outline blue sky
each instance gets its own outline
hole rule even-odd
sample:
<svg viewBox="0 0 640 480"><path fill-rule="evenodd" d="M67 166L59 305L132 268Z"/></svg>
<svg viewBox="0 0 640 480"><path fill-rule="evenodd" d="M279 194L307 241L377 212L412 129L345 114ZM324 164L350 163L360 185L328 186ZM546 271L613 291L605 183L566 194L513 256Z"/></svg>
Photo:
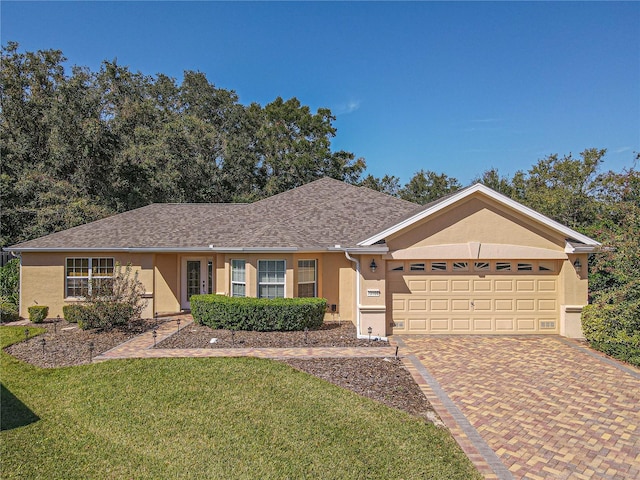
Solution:
<svg viewBox="0 0 640 480"><path fill-rule="evenodd" d="M393 173L404 183L421 168L456 177L464 184L492 166L509 176L551 153L576 155L587 147L608 148L604 169L619 170L633 166L634 153L640 149L640 2L406 2L344 2L258 2L12 2L3 0L0 4L2 45L10 40L19 42L23 50L61 49L70 63L98 69L102 60L117 58L119 63L149 75L164 73L181 80L183 70L200 70L219 87L236 90L242 103L269 103L277 97L295 97L313 109L328 106L337 117L338 133L332 144L334 150L344 149L366 159L369 173L379 176Z"/></svg>

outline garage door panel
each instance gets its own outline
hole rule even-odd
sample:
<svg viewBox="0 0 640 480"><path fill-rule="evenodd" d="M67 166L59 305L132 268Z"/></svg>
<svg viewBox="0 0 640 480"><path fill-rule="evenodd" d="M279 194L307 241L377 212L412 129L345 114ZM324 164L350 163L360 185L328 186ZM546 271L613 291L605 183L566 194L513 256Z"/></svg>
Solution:
<svg viewBox="0 0 640 480"><path fill-rule="evenodd" d="M413 299L413 298L408 300L408 304L409 306L408 311L411 312L423 312L427 311L427 299L425 298L419 299L421 298L417 298Z"/></svg>
<svg viewBox="0 0 640 480"><path fill-rule="evenodd" d="M476 311L491 311L492 309L492 300L490 299L481 299L475 298L473 304L473 309Z"/></svg>
<svg viewBox="0 0 640 480"><path fill-rule="evenodd" d="M495 280L494 285L494 291L497 292L510 292L514 291L514 281L512 280Z"/></svg>
<svg viewBox="0 0 640 480"><path fill-rule="evenodd" d="M430 286L430 291L433 292L448 292L449 290L449 281L447 280L437 279L439 280L432 280L429 282Z"/></svg>
<svg viewBox="0 0 640 480"><path fill-rule="evenodd" d="M481 318L475 317L477 318L473 318L473 330L478 332L487 333L491 332L493 329L492 318Z"/></svg>
<svg viewBox="0 0 640 480"><path fill-rule="evenodd" d="M431 299L429 303L430 309L433 312L445 311L449 311L449 301L446 299Z"/></svg>
<svg viewBox="0 0 640 480"><path fill-rule="evenodd" d="M508 332L515 332L515 323L513 318L496 318L495 325L496 331L501 332L499 331Z"/></svg>
<svg viewBox="0 0 640 480"><path fill-rule="evenodd" d="M495 302L495 310L498 312L506 312L504 311L510 312L514 310L514 300L509 298L504 298L506 299L496 299Z"/></svg>
<svg viewBox="0 0 640 480"><path fill-rule="evenodd" d="M518 292L531 292L535 291L535 284L534 280L517 280L516 283L516 288Z"/></svg>
<svg viewBox="0 0 640 480"><path fill-rule="evenodd" d="M491 280L484 279L482 280L473 280L473 291L478 292L491 292L492 290L492 284Z"/></svg>
<svg viewBox="0 0 640 480"><path fill-rule="evenodd" d="M455 332L463 332L461 331L467 332L471 331L471 319L469 318L456 318L452 319L452 330Z"/></svg>
<svg viewBox="0 0 640 480"><path fill-rule="evenodd" d="M471 291L471 281L469 280L452 280L451 283L451 288L452 292L467 292Z"/></svg>
<svg viewBox="0 0 640 480"><path fill-rule="evenodd" d="M520 316L517 320L517 329L520 331L535 331L536 329L536 319L534 318L520 318Z"/></svg>
<svg viewBox="0 0 640 480"><path fill-rule="evenodd" d="M391 316L394 332L411 334L442 333L480 333L489 334L534 333L558 333L558 317L559 305L557 297L558 277L547 274L538 278L529 271L525 273L511 272L500 274L484 274L456 273L394 272L387 284L388 299L393 308Z"/></svg>
<svg viewBox="0 0 640 480"><path fill-rule="evenodd" d="M432 318L429 320L430 330L432 332L446 332L450 331L449 322L450 318Z"/></svg>
<svg viewBox="0 0 640 480"><path fill-rule="evenodd" d="M409 280L408 283L409 289L414 293L426 293L427 291L427 281L425 280Z"/></svg>
<svg viewBox="0 0 640 480"><path fill-rule="evenodd" d="M409 329L413 331L416 331L427 332L427 322L426 318L422 318L420 319L409 319L408 321Z"/></svg>
<svg viewBox="0 0 640 480"><path fill-rule="evenodd" d="M516 307L518 311L534 311L535 309L535 303L534 299L516 299Z"/></svg>
<svg viewBox="0 0 640 480"><path fill-rule="evenodd" d="M546 292L555 293L557 288L557 284L556 280L548 280L544 279L546 280L538 280L537 283L537 288L539 292Z"/></svg>
<svg viewBox="0 0 640 480"><path fill-rule="evenodd" d="M405 312L407 307L406 308L407 301L406 299L400 298L393 298L392 305L394 313L395 312Z"/></svg>
<svg viewBox="0 0 640 480"><path fill-rule="evenodd" d="M470 301L467 299L452 299L451 304L451 309L453 312L462 311L469 311L470 309Z"/></svg>
<svg viewBox="0 0 640 480"><path fill-rule="evenodd" d="M557 309L557 304L555 299L539 299L538 302L538 310L542 312L556 311Z"/></svg>

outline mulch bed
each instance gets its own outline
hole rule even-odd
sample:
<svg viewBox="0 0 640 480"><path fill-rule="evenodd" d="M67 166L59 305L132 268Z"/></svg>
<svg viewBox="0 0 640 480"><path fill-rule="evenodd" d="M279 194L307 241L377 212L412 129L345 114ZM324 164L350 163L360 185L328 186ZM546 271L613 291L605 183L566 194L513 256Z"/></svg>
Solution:
<svg viewBox="0 0 640 480"><path fill-rule="evenodd" d="M393 358L371 358L345 358L289 359L281 361L295 368L392 407L441 425L429 403L400 360ZM55 325L51 320L38 325L32 324L25 327L30 329L41 327L46 329L47 333L5 348L6 352L24 361L40 367L50 368L86 364L90 363L90 356L94 357L152 328L156 324L153 319L137 321L129 327L116 328L108 332L96 330L84 331L62 320ZM236 332L233 342L229 330L215 330L193 324L185 327L168 339L158 344L158 348L243 348L313 347L368 346L372 347L388 346L388 342L355 339L355 327L350 323L328 323L318 330L309 331L305 341L305 332ZM219 338L215 344L210 343L211 338ZM41 341L45 339L44 356ZM88 348L92 342L93 348L92 354Z"/></svg>
<svg viewBox="0 0 640 480"><path fill-rule="evenodd" d="M377 340L372 336L370 341L366 339L357 339L355 326L350 322L330 322L324 324L318 329L310 330L306 333L302 331L282 332L270 332L238 331L233 334L230 330L214 329L194 323L184 328L164 341L158 343L155 348L268 348L313 347L389 347L389 342ZM215 343L210 342L215 338Z"/></svg>
<svg viewBox="0 0 640 480"><path fill-rule="evenodd" d="M55 324L51 319L39 324L31 324L20 328L27 328L32 330L39 327L47 329L46 333L12 345L6 348L5 351L15 357L39 367L50 368L86 364L90 364L90 358L105 352L153 327L156 322L151 319L134 321L130 326L115 328L108 332L97 330L80 330L76 324L61 320ZM44 337L45 342L44 355L41 341ZM93 352L90 351L90 344L93 344Z"/></svg>

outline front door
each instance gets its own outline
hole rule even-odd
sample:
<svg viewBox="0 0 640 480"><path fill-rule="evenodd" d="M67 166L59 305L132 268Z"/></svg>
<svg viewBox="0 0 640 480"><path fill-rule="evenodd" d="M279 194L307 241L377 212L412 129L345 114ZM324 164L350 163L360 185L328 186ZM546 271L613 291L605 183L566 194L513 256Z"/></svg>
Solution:
<svg viewBox="0 0 640 480"><path fill-rule="evenodd" d="M182 264L182 283L181 308L187 310L191 309L190 300L191 296L199 294L204 294L208 292L208 276L207 272L208 262L206 258L184 258Z"/></svg>

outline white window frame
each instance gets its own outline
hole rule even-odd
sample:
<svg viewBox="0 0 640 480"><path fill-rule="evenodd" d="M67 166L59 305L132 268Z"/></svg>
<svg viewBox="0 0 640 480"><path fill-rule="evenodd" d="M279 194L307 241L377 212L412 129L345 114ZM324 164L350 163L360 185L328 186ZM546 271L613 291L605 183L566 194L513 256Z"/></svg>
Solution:
<svg viewBox="0 0 640 480"><path fill-rule="evenodd" d="M230 296L246 297L246 260L242 259L231 259L231 285ZM240 281L234 280L234 262L242 262L243 266L242 270L244 274L244 281ZM244 295L234 295L234 285L240 286L244 286Z"/></svg>
<svg viewBox="0 0 640 480"><path fill-rule="evenodd" d="M263 259L257 261L257 298L270 298L268 297L261 297L261 286L266 285L273 285L277 286L282 285L283 289L283 293L282 297L273 297L276 298L286 298L286 271L287 271L285 259ZM261 274L261 270L260 266L262 262L282 262L284 269L284 277L282 282L260 282Z"/></svg>
<svg viewBox="0 0 640 480"><path fill-rule="evenodd" d="M93 280L113 278L115 271L115 257L67 257L65 260L65 298L85 298L83 295L69 295L69 280L87 280L87 292L91 294ZM88 270L86 275L69 275L69 266L68 264L69 260L73 260L75 264L75 260L87 260ZM99 268L100 261L111 261L111 267L112 273L109 275L94 274L94 262L96 268Z"/></svg>
<svg viewBox="0 0 640 480"><path fill-rule="evenodd" d="M299 296L299 285L306 285L313 284L313 293L312 297L317 297L318 293L317 288L317 263L316 259L299 259L298 262L298 298ZM300 281L299 275L300 269L300 262L313 262L313 272L314 276L313 281ZM286 263L285 265L285 277L286 275ZM311 298L310 296L306 298Z"/></svg>

